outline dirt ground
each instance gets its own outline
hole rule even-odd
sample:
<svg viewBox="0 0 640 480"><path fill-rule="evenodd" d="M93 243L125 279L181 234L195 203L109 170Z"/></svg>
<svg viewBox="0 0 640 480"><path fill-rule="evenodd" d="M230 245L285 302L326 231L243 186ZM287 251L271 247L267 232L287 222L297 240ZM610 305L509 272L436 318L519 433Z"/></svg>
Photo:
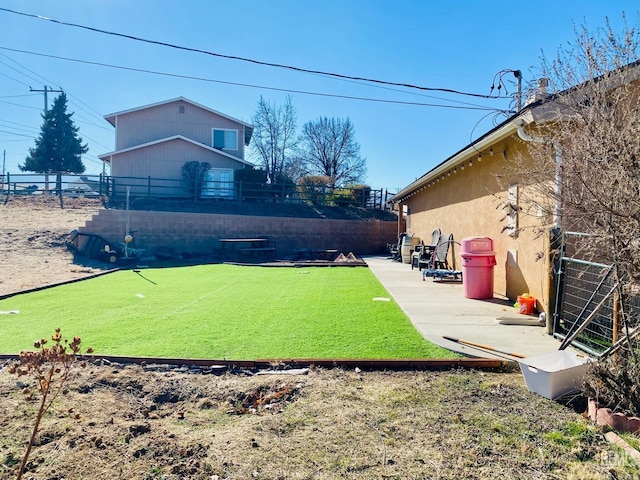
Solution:
<svg viewBox="0 0 640 480"><path fill-rule="evenodd" d="M518 371L420 371L381 372L312 368L294 375L236 370L198 369L157 364L125 365L104 362L75 369L74 378L66 385L41 424L24 478L43 480L82 479L427 479L640 479L640 471L632 460L606 443L601 431L589 424L575 410L528 392ZM0 295L91 274L98 266L75 265L64 246L64 237L101 207L99 203L67 201L62 211L56 202L11 200L7 205L0 204ZM33 387L33 379L9 375L6 361L0 364L0 478L14 478L33 425L38 399L28 401L23 391ZM38 332L39 337L53 332Z"/></svg>
<svg viewBox="0 0 640 480"><path fill-rule="evenodd" d="M0 296L40 286L83 277L100 270L100 266L79 265L73 263L73 255L65 248L65 240L71 231L81 226L103 206L98 199L65 199L62 210L57 198L40 197L12 197L5 205L3 197L0 202Z"/></svg>

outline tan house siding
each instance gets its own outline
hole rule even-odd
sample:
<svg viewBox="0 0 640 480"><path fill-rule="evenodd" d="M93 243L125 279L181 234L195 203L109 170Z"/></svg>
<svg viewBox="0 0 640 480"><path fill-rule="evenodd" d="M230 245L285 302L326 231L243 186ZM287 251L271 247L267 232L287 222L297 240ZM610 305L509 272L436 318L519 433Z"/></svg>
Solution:
<svg viewBox="0 0 640 480"><path fill-rule="evenodd" d="M224 150L235 157L244 158L244 127L236 122L203 109L182 100L133 111L117 116L117 126L116 151L121 150L177 135L181 135L208 146L213 146L213 128L238 130L238 150Z"/></svg>
<svg viewBox="0 0 640 480"><path fill-rule="evenodd" d="M555 198L536 197L532 187L527 188L527 183L534 184L539 178L519 178L518 172L536 172L527 162L533 162L530 142L543 141L544 135L530 135L538 130L557 129L559 121L571 121L568 126L581 124L573 121L582 114L568 107L565 102L582 101L590 96L591 89L608 88L610 92L627 84L636 89L640 78L639 63L633 63L604 76L566 90L549 95L544 91L537 92L532 101L510 117L439 164L394 195L394 202L402 209L408 209L406 224L407 231L426 239L430 238L431 231L437 227L454 234L457 241L469 236L487 236L493 238L497 261L494 278L494 291L515 300L518 295L527 292L538 298L538 309L546 311L555 303L555 293L552 289L551 252L549 238L552 227L561 230L563 219ZM562 175L562 170L556 168L563 163L561 148L540 154L553 155L548 164L556 172L548 172L551 176ZM517 212L518 231L505 231L508 212ZM507 199L520 209L504 208ZM546 185L548 192L553 190L556 185ZM461 263L458 248L456 267ZM549 179L553 184L559 179ZM549 217L542 217L544 210Z"/></svg>
<svg viewBox="0 0 640 480"><path fill-rule="evenodd" d="M189 161L215 163L216 168L238 169L245 166L234 160L180 139L174 139L169 141L121 153L113 157L112 164L112 176L120 176L145 177L149 175L156 178L180 178L182 165Z"/></svg>
<svg viewBox="0 0 640 480"><path fill-rule="evenodd" d="M207 162L216 168L237 170L245 167L244 165L234 160L180 139L175 139L169 141L156 144L115 155L112 159L112 176L119 178L116 188L116 193L121 194L128 184L131 188L131 194L147 194L147 186L140 185L140 181L135 179L150 177L154 179L154 185L162 184L156 179L175 179L171 182L167 182L167 188L154 189L154 194L180 195L180 181L182 177L181 169L184 164L189 161ZM127 179L132 176L131 182ZM187 195L186 188L183 194Z"/></svg>
<svg viewBox="0 0 640 480"><path fill-rule="evenodd" d="M223 182L233 182L237 170L253 167L252 163L244 160L245 146L249 144L253 131L251 125L179 96L179 98L106 115L105 119L116 127L116 150L98 157L111 164L111 174L115 195L122 195L130 186L130 193L152 196L176 196L189 195L182 183L182 166L188 162L195 161L209 164L212 170L211 175ZM214 148L214 134L216 130L237 132L236 143L232 148L218 148L224 144L217 142L218 147ZM232 190L225 187L224 191L218 190L221 196L230 196ZM234 140L227 135L224 139L225 147Z"/></svg>

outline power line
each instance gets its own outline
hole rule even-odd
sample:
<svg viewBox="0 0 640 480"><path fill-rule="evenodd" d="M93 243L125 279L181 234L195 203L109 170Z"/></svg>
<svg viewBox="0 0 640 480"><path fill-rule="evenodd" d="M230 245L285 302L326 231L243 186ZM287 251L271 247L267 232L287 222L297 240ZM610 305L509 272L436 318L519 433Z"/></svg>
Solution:
<svg viewBox="0 0 640 480"><path fill-rule="evenodd" d="M41 108L34 107L20 104L15 103L2 100L0 100L0 103L8 104L11 105L26 108L32 109L39 110L40 112Z"/></svg>
<svg viewBox="0 0 640 480"><path fill-rule="evenodd" d="M15 78L0 72L0 76L1 75L9 79L21 84L25 86L29 86L28 84L19 80ZM1 61L0 63L2 63Z"/></svg>
<svg viewBox="0 0 640 480"><path fill-rule="evenodd" d="M94 144L98 145L106 149L107 150L111 150L111 147L109 147L98 141L84 134L81 135L81 136L83 140L86 139L90 140Z"/></svg>
<svg viewBox="0 0 640 480"><path fill-rule="evenodd" d="M0 99L10 98L29 97L33 97L37 95L33 94L17 94L19 95L14 95L0 96Z"/></svg>
<svg viewBox="0 0 640 480"><path fill-rule="evenodd" d="M95 123L90 119L82 115L80 115L77 111L73 111L72 114L74 118L74 119L78 119L82 121L84 124L92 126L112 133L113 129L103 125ZM101 120L104 121L104 119L102 116Z"/></svg>
<svg viewBox="0 0 640 480"><path fill-rule="evenodd" d="M436 91L488 99L506 98L498 96L479 94L459 91L454 89L425 87L407 83L386 81L381 80L309 69L282 64L261 61L253 59L238 56L222 54L195 48L182 46L165 42L138 37L133 35L120 33L54 19L38 15L21 12L5 8L0 8L1 11L38 19L55 23L66 26L70 26L108 35L126 38L132 40L176 49L186 51L203 54L216 57L246 62L259 65L286 69L303 73L308 73L344 79L364 81L367 82L415 89L425 91Z"/></svg>
<svg viewBox="0 0 640 480"><path fill-rule="evenodd" d="M25 132L31 132L35 130L37 131L37 129L34 129L30 127L26 128L17 127L10 125L6 124L4 121L0 120L0 127L5 128L9 128L13 130Z"/></svg>
<svg viewBox="0 0 640 480"><path fill-rule="evenodd" d="M42 90L37 90L30 87L29 87L31 92L37 92L44 93L44 113L46 114L48 110L48 92L57 93L62 93L62 89L60 89L54 90L53 88L49 87L46 84Z"/></svg>
<svg viewBox="0 0 640 480"><path fill-rule="evenodd" d="M53 55L16 49L0 46L0 49L10 51L49 58L105 67L156 75L215 83L283 92L325 97L394 104L433 107L458 109L506 112L505 110L488 107L481 107L461 106L414 102L392 100L323 93L264 86L260 85L225 81L193 76L163 72L91 61Z"/></svg>
<svg viewBox="0 0 640 480"><path fill-rule="evenodd" d="M41 81L50 84L55 83L32 70L8 56L0 52L0 55L13 63L23 69L40 78L40 80L36 79L35 77L28 75L5 63L1 62L8 67L30 79L40 82ZM71 101L68 103L77 105L82 110L83 110L89 114L97 117L101 122L103 119L103 115L99 112L88 105L70 92L65 90L65 94L69 97L75 99L75 103ZM57 86L62 89L60 85ZM27 85L22 82L18 82Z"/></svg>
<svg viewBox="0 0 640 480"><path fill-rule="evenodd" d="M77 102L79 107L86 112L92 115L97 115L100 120L103 120L103 114L99 112L95 109L90 106L74 95L69 92L64 91L66 94ZM83 105L87 108L83 108L82 106Z"/></svg>
<svg viewBox="0 0 640 480"><path fill-rule="evenodd" d="M9 123L15 125L22 126L20 127L25 127L32 130L37 130L37 129L29 125L15 122L4 119L0 119L0 122Z"/></svg>
<svg viewBox="0 0 640 480"><path fill-rule="evenodd" d="M12 66L4 62L0 62L0 63L29 79L34 81L39 82L41 81L32 76L28 75ZM0 53L3 57L15 63L23 68L21 65L14 61L9 57L4 54ZM15 80L21 83L25 84L19 80ZM51 83L49 82L47 81L47 83ZM29 69L24 68L27 70ZM33 73L35 72L30 72Z"/></svg>
<svg viewBox="0 0 640 480"><path fill-rule="evenodd" d="M32 135L29 135L21 134L4 130L0 130L0 133L4 133L16 136L26 137L31 138L36 138Z"/></svg>

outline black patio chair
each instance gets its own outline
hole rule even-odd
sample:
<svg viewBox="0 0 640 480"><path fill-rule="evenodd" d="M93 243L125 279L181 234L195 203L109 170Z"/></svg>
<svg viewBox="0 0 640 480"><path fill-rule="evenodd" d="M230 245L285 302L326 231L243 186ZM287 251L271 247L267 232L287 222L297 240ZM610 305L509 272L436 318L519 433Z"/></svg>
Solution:
<svg viewBox="0 0 640 480"><path fill-rule="evenodd" d="M431 237L431 241L429 245L425 245L418 260L418 267L421 271L424 268L433 268L433 256L439 243L441 235L441 230L437 227L432 233Z"/></svg>
<svg viewBox="0 0 640 480"><path fill-rule="evenodd" d="M398 242L395 244L388 244L387 246L392 259L395 261L402 261L401 250L403 239L408 233L404 232L399 235Z"/></svg>

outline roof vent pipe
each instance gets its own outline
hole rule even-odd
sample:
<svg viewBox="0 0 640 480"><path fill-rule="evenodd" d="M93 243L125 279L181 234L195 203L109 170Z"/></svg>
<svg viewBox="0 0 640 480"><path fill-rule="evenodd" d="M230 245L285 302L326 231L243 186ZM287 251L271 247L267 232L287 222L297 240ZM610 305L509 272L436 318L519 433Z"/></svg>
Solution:
<svg viewBox="0 0 640 480"><path fill-rule="evenodd" d="M548 88L549 80L547 77L542 77L537 80L538 91L541 96L546 96L548 92Z"/></svg>
<svg viewBox="0 0 640 480"><path fill-rule="evenodd" d="M527 105L543 99L548 97L548 91L549 79L546 77L542 77L537 80L537 88L530 90L529 94L525 103Z"/></svg>

